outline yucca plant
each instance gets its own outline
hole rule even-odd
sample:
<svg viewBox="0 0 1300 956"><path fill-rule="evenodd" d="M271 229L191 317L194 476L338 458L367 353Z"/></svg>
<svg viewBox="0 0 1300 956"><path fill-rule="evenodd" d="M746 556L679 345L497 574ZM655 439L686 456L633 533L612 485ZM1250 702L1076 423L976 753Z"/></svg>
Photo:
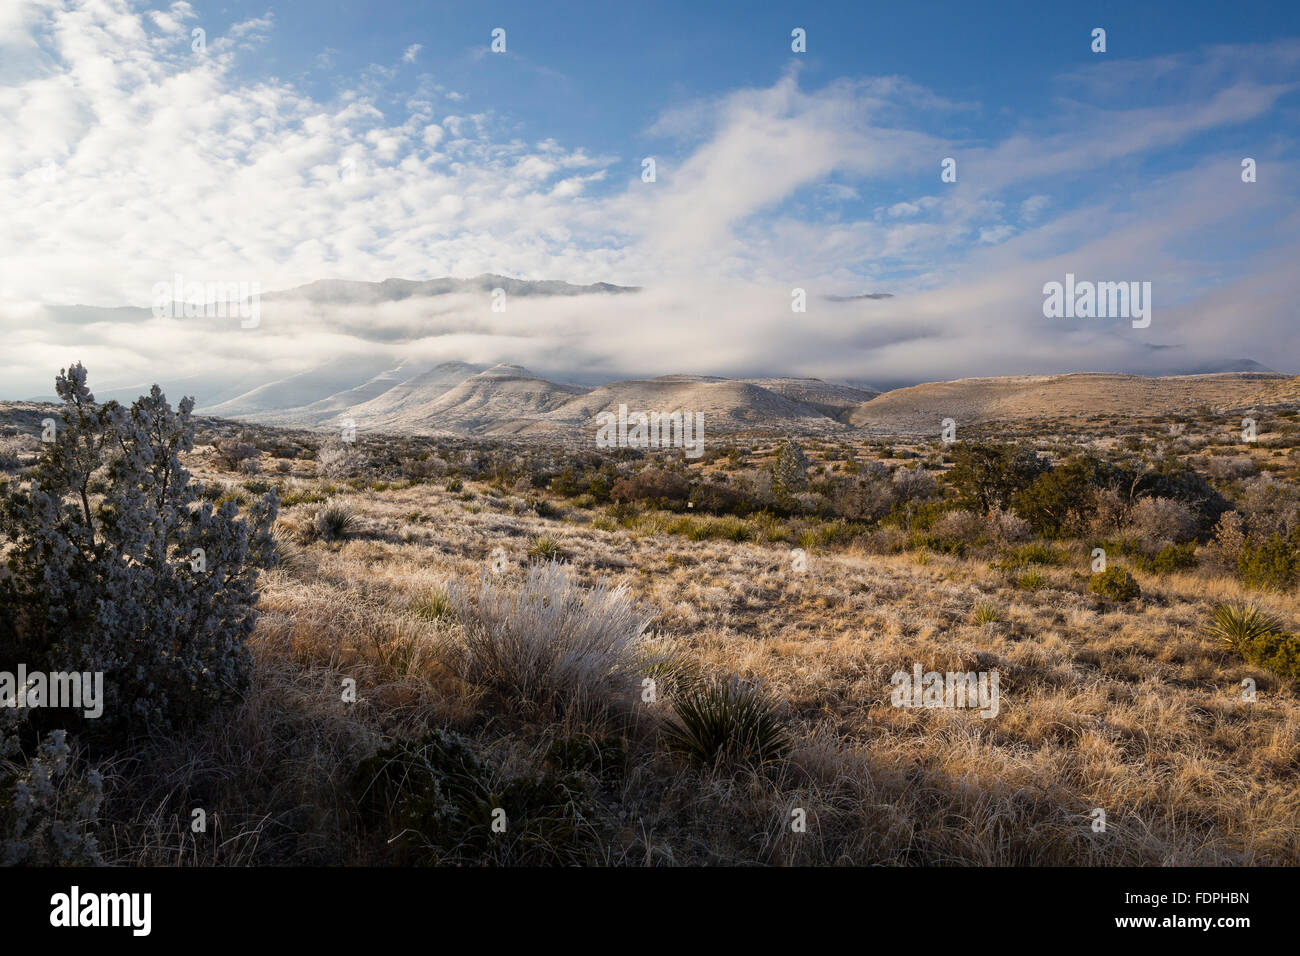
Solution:
<svg viewBox="0 0 1300 956"><path fill-rule="evenodd" d="M329 502L319 509L315 516L314 525L318 533L325 539L331 541L341 540L355 532L358 522L357 514L350 506L336 502Z"/></svg>
<svg viewBox="0 0 1300 956"><path fill-rule="evenodd" d="M419 616L428 620L437 620L454 612L450 597L445 590L435 589L416 599L411 606L413 611Z"/></svg>
<svg viewBox="0 0 1300 956"><path fill-rule="evenodd" d="M1017 585L1021 588L1027 590L1037 590L1046 586L1047 581L1045 577L1041 572L1035 570L1024 573L1017 578Z"/></svg>
<svg viewBox="0 0 1300 956"><path fill-rule="evenodd" d="M702 765L737 764L759 765L780 759L789 751L790 739L772 704L756 685L734 678L702 681L690 687L675 702L675 715L667 721L662 731L662 739L669 750L683 755Z"/></svg>
<svg viewBox="0 0 1300 956"><path fill-rule="evenodd" d="M681 695L694 687L702 678L700 666L694 659L678 654L658 652L644 654L637 667L644 675L643 680L647 678L655 682L656 697Z"/></svg>
<svg viewBox="0 0 1300 956"><path fill-rule="evenodd" d="M530 558L545 561L557 561L563 558L564 554L558 543L553 538L546 536L538 536L531 539L527 553Z"/></svg>
<svg viewBox="0 0 1300 956"><path fill-rule="evenodd" d="M974 605L971 615L971 623L976 626L981 626L1003 620L1002 612L995 605L985 602L978 602Z"/></svg>
<svg viewBox="0 0 1300 956"><path fill-rule="evenodd" d="M1280 618L1266 611L1256 604L1239 601L1221 603L1215 607L1208 630L1211 635L1217 638L1228 648L1239 651L1247 644L1259 637L1285 633L1285 628Z"/></svg>
<svg viewBox="0 0 1300 956"><path fill-rule="evenodd" d="M305 560L303 550L283 527L275 527L272 532L272 547L278 559L279 567L289 570L299 570L303 565Z"/></svg>

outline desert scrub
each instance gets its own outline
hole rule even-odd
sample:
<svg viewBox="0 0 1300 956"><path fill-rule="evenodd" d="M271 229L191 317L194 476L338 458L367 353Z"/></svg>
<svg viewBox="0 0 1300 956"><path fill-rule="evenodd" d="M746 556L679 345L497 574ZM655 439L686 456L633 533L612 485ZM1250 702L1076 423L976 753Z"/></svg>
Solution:
<svg viewBox="0 0 1300 956"><path fill-rule="evenodd" d="M1254 637L1242 643L1239 648L1243 657L1247 662L1271 671L1279 676L1291 681L1300 681L1300 640L1290 634L1278 632L1269 632Z"/></svg>
<svg viewBox="0 0 1300 956"><path fill-rule="evenodd" d="M1118 602L1125 602L1140 597L1141 591L1137 582L1127 570L1117 566L1113 566L1104 571L1092 575L1089 585L1089 591L1107 599Z"/></svg>
<svg viewBox="0 0 1300 956"><path fill-rule="evenodd" d="M1238 571L1244 584L1249 588L1288 591L1295 587L1300 568L1300 555L1286 538L1275 532L1270 538L1257 547L1247 545L1242 548L1238 561Z"/></svg>
<svg viewBox="0 0 1300 956"><path fill-rule="evenodd" d="M506 776L496 765L476 751L469 741L451 731L436 729L421 739L395 742L361 763L352 776L351 791L361 822L370 829L380 828L382 853L399 856L394 862L433 865L455 863L510 865L571 865L596 862L596 853L603 842L597 809L588 797L585 777L572 773ZM493 825L504 822L504 832Z"/></svg>
<svg viewBox="0 0 1300 956"><path fill-rule="evenodd" d="M355 511L347 505L339 502L329 502L317 511L313 521L314 532L325 541L338 541L348 537L355 533L359 525L359 519Z"/></svg>
<svg viewBox="0 0 1300 956"><path fill-rule="evenodd" d="M1133 556L1134 563L1140 570L1150 573L1166 574L1195 568L1198 563L1196 556L1196 544L1193 540L1182 544L1167 544L1151 558L1141 554Z"/></svg>
<svg viewBox="0 0 1300 956"><path fill-rule="evenodd" d="M1034 565L1057 566L1065 564L1069 558L1068 553L1062 549L1040 542L1032 542L1009 550L1002 559L992 565L995 569L1008 570L1017 570Z"/></svg>
<svg viewBox="0 0 1300 956"><path fill-rule="evenodd" d="M251 503L242 519L232 501L217 508L200 501L179 456L193 449L192 399L185 398L174 411L157 386L127 409L116 402L97 403L86 384L86 371L79 363L57 377L56 389L64 404L54 442L44 443L31 486L6 492L0 508L12 575L0 585L0 660L24 660L32 671L104 673L103 717L86 721L79 712L60 711L59 723L98 744L116 744L139 732L157 733L202 716L239 696L248 683L252 661L245 642L256 624L257 575L276 562L271 531L279 505L273 493ZM34 711L30 719L38 731L49 730L52 711ZM92 504L88 486L98 472L103 498Z"/></svg>
<svg viewBox="0 0 1300 956"><path fill-rule="evenodd" d="M635 667L643 635L652 617L635 606L625 584L610 588L603 580L588 590L579 585L561 564L536 562L528 567L523 584L516 588L485 572L474 603L460 586L448 590L452 606L464 624L462 676L469 681L486 686L528 711L561 712L633 705L638 676Z"/></svg>
<svg viewBox="0 0 1300 956"><path fill-rule="evenodd" d="M970 619L971 624L978 627L991 623L996 623L1003 620L1003 615L1001 611L996 605L986 602L976 602L971 612Z"/></svg>
<svg viewBox="0 0 1300 956"><path fill-rule="evenodd" d="M790 739L776 712L775 707L758 686L733 677L697 682L674 701L674 714L664 724L660 735L666 748L704 766L760 765L783 758L790 748Z"/></svg>

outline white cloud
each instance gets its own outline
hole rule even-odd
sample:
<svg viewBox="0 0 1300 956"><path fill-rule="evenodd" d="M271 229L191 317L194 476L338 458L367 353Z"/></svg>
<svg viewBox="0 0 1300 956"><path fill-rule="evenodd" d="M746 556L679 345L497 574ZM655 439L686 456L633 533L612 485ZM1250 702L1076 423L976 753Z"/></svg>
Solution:
<svg viewBox="0 0 1300 956"><path fill-rule="evenodd" d="M209 38L205 56L190 51L187 3L145 16L123 0L65 1L53 17L42 4L20 3L0 11L0 47L27 53L4 62L0 114L11 134L0 157L3 358L0 376L23 394L46 391L53 369L79 358L125 382L167 375L294 371L339 355L423 354L474 361L516 361L555 373L768 372L891 379L1085 368L1158 366L1153 344L1185 345L1209 356L1248 355L1278 366L1300 359L1292 323L1296 286L1296 167L1283 140L1254 150L1270 174L1249 186L1239 183L1232 155L1091 192L1069 206L1054 198L1056 181L1273 110L1284 88L1239 77L1197 102L1128 109L1070 108L1070 121L1045 130L1027 124L1006 140L959 151L940 134L946 115L968 109L897 78L840 81L806 91L793 71L768 88L739 90L666 112L647 132L663 142L656 183L641 182L639 149L622 156L591 155L581 143L519 140L507 117L436 105L461 95L424 82L401 116L384 115L372 94L389 73L376 66L358 88L321 103L286 82L242 80L236 61L276 26L266 17ZM484 273L645 285L640 296L528 301L499 318L469 300L398 304L362 318L339 311L278 310L255 332L172 322L87 326L55 321L35 303L147 304L152 285L178 272L201 279L259 280L266 291L327 277L372 279ZM1041 285L1066 273L1156 281L1157 317L1144 336L1115 327L1050 325L1041 316ZM958 185L891 203L879 187L912 179L953 153L961 156ZM892 301L828 304L817 295L865 289L899 293ZM880 204L868 218L841 221L822 198ZM817 305L801 317L789 313L790 288L812 289ZM1236 235L1269 253L1252 258L1211 241ZM653 329L652 345L629 348L627 330ZM1187 251L1188 236L1202 236L1214 254Z"/></svg>

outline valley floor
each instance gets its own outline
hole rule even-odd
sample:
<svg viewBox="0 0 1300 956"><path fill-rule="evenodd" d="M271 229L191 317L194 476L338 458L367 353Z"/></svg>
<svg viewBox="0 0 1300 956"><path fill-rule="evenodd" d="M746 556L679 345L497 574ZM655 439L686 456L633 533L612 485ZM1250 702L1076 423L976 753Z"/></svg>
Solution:
<svg viewBox="0 0 1300 956"><path fill-rule="evenodd" d="M290 545L286 565L264 577L254 693L202 741L156 741L147 757L161 771L123 783L109 855L119 863L410 862L381 829L360 827L352 811L354 769L378 747L437 725L460 733L504 780L576 772L588 801L555 860L613 864L1293 864L1300 861L1300 702L1285 681L1226 652L1203 628L1214 602L1242 595L1236 581L1208 572L1139 576L1143 597L1116 605L1088 592L1085 550L1065 567L1044 567L1031 590L981 561L925 552L874 554L850 547L808 549L805 570L796 570L789 541L693 541L651 521L619 522L557 500L544 518L521 498L470 483L454 492L423 483L381 491L341 492L336 499L355 509L357 524L346 540ZM649 646L707 672L761 681L792 733L794 747L780 765L740 770L698 768L656 747L660 704L633 701L628 714L545 718L498 699L457 675L461 621L444 606L448 589L475 588L486 573L503 585L521 581L539 541L583 583L622 582L653 615ZM927 671L998 671L1002 698L996 718L961 709L909 709L892 706L890 676L919 664ZM309 501L284 508L280 525L304 539L318 505ZM197 837L178 825L194 806L213 806L211 831ZM1296 594L1271 596L1270 608L1291 621L1300 616ZM1257 682L1257 701L1243 701L1243 678ZM340 699L347 680L356 681L356 703ZM515 849L500 861L532 860Z"/></svg>

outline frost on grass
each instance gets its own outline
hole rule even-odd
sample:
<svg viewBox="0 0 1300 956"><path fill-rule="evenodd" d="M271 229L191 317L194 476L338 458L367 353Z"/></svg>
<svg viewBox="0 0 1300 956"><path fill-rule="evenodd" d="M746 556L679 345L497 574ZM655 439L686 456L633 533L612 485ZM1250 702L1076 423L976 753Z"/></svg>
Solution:
<svg viewBox="0 0 1300 956"><path fill-rule="evenodd" d="M521 586L505 584L500 575L484 574L474 603L463 588L453 588L449 594L452 606L465 624L463 669L466 679L493 689L527 706L558 711L632 701L637 679L635 666L643 635L652 617L637 607L624 584L611 588L603 580L590 589L581 587L561 564L549 562L530 565Z"/></svg>

